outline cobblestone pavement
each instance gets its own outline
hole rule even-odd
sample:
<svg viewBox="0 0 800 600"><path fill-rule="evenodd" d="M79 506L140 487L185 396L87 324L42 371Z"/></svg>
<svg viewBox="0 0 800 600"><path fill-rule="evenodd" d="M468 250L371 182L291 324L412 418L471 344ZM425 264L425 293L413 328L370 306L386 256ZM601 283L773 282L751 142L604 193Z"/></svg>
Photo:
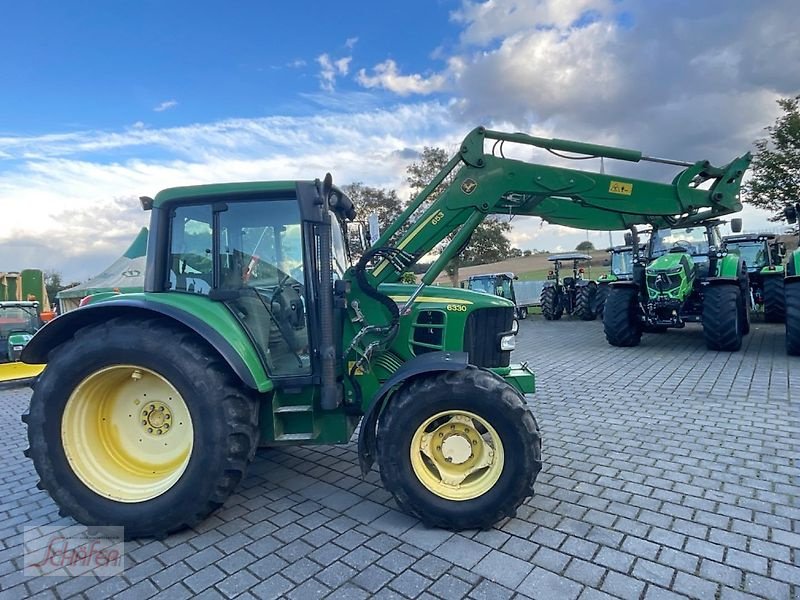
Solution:
<svg viewBox="0 0 800 600"><path fill-rule="evenodd" d="M260 598L387 598L391 597L589 599L613 597L650 600L682 597L732 600L741 598L800 599L800 485L798 481L800 360L785 357L781 326L756 324L739 354L706 352L699 327L646 337L638 349L607 347L600 322L546 322L536 317L523 323L515 359L529 361L538 374L538 393L529 398L544 434L545 467L537 483L537 495L493 531L455 533L427 529L397 510L374 470L365 481L359 476L355 446L261 450L244 483L222 509L197 528L162 540L128 543L125 575L101 580L91 577L26 579L21 572L22 527L28 524L67 523L46 494L36 489L36 474L22 452L27 444L20 419L30 393L26 390L0 392L0 597L17 599L29 596L140 599L158 595L168 598L254 596Z"/></svg>

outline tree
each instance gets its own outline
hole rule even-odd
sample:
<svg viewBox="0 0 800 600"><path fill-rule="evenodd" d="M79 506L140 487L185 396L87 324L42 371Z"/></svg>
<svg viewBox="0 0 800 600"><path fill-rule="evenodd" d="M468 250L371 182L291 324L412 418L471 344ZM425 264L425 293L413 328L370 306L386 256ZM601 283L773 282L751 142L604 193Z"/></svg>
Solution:
<svg viewBox="0 0 800 600"><path fill-rule="evenodd" d="M590 241L586 240L579 243L576 247L576 251L583 252L590 252L595 250L593 243Z"/></svg>
<svg viewBox="0 0 800 600"><path fill-rule="evenodd" d="M784 98L777 101L783 112L776 120L774 124L765 128L769 138L759 139L754 142L756 150L754 158L751 164L752 178L743 185L746 201L755 206L774 212L773 220L781 220L783 207L790 202L796 202L800 196L800 95L793 98Z"/></svg>
<svg viewBox="0 0 800 600"><path fill-rule="evenodd" d="M523 251L523 256L526 257L530 256L534 253L531 250L527 249Z"/></svg>
<svg viewBox="0 0 800 600"><path fill-rule="evenodd" d="M357 219L366 220L367 216L373 213L377 216L381 232L385 231L388 226L402 213L403 205L395 190L389 190L364 185L362 182L354 182L341 188L351 199L354 203L357 211Z"/></svg>
<svg viewBox="0 0 800 600"><path fill-rule="evenodd" d="M463 252L448 264L447 271L454 286L458 284L458 272L460 266L496 262L505 258L510 254L511 246L506 236L511 228L509 223L490 217L476 228ZM412 198L419 194L445 165L450 160L445 150L437 147L425 147L418 161L412 163L406 168L407 180L412 192ZM454 179L455 175L451 173L430 196L430 202L434 201ZM444 240L443 246L452 241L452 234Z"/></svg>

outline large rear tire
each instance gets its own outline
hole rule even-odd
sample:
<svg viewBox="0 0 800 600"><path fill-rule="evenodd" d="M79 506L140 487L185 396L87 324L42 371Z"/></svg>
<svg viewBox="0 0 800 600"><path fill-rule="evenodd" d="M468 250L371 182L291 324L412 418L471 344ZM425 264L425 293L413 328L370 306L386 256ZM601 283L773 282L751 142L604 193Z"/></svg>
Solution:
<svg viewBox="0 0 800 600"><path fill-rule="evenodd" d="M702 319L703 331L708 350L727 351L737 351L741 348L744 329L742 319L747 310L739 285L720 284L707 287L704 292Z"/></svg>
<svg viewBox="0 0 800 600"><path fill-rule="evenodd" d="M164 320L119 318L84 328L49 354L47 367L36 384L28 414L22 418L28 425L28 452L41 479L39 486L50 494L60 509L60 513L88 526L123 526L126 539L163 536L196 524L224 503L242 477L257 447L258 429L257 405L218 356L204 341Z"/></svg>
<svg viewBox="0 0 800 600"><path fill-rule="evenodd" d="M593 309L597 287L595 283L591 282L587 285L576 288L575 297L575 309L573 315L581 320L588 321L596 319L596 315Z"/></svg>
<svg viewBox="0 0 800 600"><path fill-rule="evenodd" d="M778 275L763 277L764 317L766 322L777 323L781 323L785 321L786 317L786 303L784 291L784 280L782 274Z"/></svg>
<svg viewBox="0 0 800 600"><path fill-rule="evenodd" d="M635 289L627 287L611 287L606 300L603 316L604 331L609 345L626 347L636 346L640 343L642 334L642 324L639 316L638 295Z"/></svg>
<svg viewBox="0 0 800 600"><path fill-rule="evenodd" d="M786 311L785 315L786 329L786 347L788 355L800 356L800 280L785 283L785 303Z"/></svg>
<svg viewBox="0 0 800 600"><path fill-rule="evenodd" d="M428 526L455 530L488 528L501 519L514 516L518 506L533 493L533 485L541 467L541 439L536 421L519 393L499 377L488 371L470 366L463 370L418 377L396 393L381 414L377 436L381 478L401 509L418 518Z"/></svg>
<svg viewBox="0 0 800 600"><path fill-rule="evenodd" d="M540 299L542 314L546 320L559 320L563 314L564 308L561 296L555 286L551 286L543 288Z"/></svg>

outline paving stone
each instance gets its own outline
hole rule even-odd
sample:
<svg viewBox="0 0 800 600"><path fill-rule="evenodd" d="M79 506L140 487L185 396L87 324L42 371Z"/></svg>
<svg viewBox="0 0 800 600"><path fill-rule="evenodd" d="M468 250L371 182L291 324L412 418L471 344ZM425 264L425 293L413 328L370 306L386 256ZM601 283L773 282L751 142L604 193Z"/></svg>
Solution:
<svg viewBox="0 0 800 600"><path fill-rule="evenodd" d="M407 597L412 598L416 597L424 591L431 584L431 580L413 571L405 571L390 582L389 587L393 590Z"/></svg>
<svg viewBox="0 0 800 600"><path fill-rule="evenodd" d="M496 550L491 550L483 559L477 563L473 569L474 572L496 583L512 589L516 588L524 579L533 568L531 564Z"/></svg>
<svg viewBox="0 0 800 600"><path fill-rule="evenodd" d="M445 600L459 600L465 597L473 586L458 578L445 574L437 580L434 583L429 589L430 593Z"/></svg>
<svg viewBox="0 0 800 600"><path fill-rule="evenodd" d="M529 596L539 598L557 598L565 600L576 600L580 594L583 588L581 584L546 570L540 567L536 567L517 588L521 593Z"/></svg>

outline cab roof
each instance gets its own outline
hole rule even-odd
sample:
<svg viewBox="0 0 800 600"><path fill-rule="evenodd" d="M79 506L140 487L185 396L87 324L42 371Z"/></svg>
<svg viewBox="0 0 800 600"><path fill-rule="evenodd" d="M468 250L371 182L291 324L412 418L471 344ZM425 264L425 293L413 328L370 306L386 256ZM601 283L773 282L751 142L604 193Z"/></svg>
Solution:
<svg viewBox="0 0 800 600"><path fill-rule="evenodd" d="M177 200L191 198L201 198L232 194L242 194L266 192L294 192L298 181L264 181L208 184L167 188L159 192L154 198L153 205L159 207L167 203Z"/></svg>
<svg viewBox="0 0 800 600"><path fill-rule="evenodd" d="M547 260L552 262L566 260L580 260L591 261L593 257L587 254L577 253L563 253L561 254L556 254L548 256Z"/></svg>

